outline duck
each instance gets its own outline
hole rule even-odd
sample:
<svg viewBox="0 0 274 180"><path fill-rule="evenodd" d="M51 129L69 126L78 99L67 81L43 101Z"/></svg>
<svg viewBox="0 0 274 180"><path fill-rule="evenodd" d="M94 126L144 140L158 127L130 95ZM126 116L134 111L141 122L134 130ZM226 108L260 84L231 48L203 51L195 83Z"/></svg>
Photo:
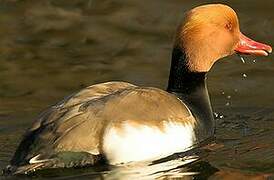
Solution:
<svg viewBox="0 0 274 180"><path fill-rule="evenodd" d="M214 136L215 123L206 82L207 74L217 60L235 53L249 55L268 56L272 51L271 46L257 42L247 37L240 31L239 22L236 12L229 5L219 4L206 4L194 8L188 11L176 30L171 60L170 74L166 90L152 87L142 87L126 82L110 81L89 86L65 98L41 113L24 135L8 166L4 170L13 174L27 174L42 169L84 167L104 163L117 166L133 162L151 161L165 157L176 153L188 151Z"/></svg>

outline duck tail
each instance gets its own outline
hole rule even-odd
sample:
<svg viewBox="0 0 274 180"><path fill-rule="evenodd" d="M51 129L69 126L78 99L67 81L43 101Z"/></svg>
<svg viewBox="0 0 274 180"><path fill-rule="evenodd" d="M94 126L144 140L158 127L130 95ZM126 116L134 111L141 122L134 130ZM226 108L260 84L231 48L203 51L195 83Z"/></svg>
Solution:
<svg viewBox="0 0 274 180"><path fill-rule="evenodd" d="M104 158L100 155L93 155L89 153L85 152L59 152L52 157L48 159L42 159L41 160L40 155L35 156L35 157L28 161L28 164L19 165L15 164L9 165L3 170L3 175L28 175L33 173L36 171L44 169L63 168L84 167L93 165L100 162L104 162Z"/></svg>
<svg viewBox="0 0 274 180"><path fill-rule="evenodd" d="M6 166L7 167L2 170L2 174L5 176L14 175L25 175L35 172L37 170L39 170L48 166L47 164L43 163L37 163L33 164L29 164L21 166L14 166L10 165Z"/></svg>

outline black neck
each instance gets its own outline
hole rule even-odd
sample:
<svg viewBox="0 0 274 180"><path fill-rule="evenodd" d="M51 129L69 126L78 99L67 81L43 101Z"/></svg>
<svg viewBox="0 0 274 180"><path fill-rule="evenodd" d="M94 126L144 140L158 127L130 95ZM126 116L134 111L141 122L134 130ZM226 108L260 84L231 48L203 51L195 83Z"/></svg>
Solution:
<svg viewBox="0 0 274 180"><path fill-rule="evenodd" d="M207 89L206 80L206 72L194 72L190 71L187 65L187 58L184 52L179 48L174 48L173 50L171 66L168 86L167 91L174 94L184 102L189 108L193 114L198 123L196 130L198 136L198 140L203 140L213 135L214 131L214 127L215 125L209 97Z"/></svg>

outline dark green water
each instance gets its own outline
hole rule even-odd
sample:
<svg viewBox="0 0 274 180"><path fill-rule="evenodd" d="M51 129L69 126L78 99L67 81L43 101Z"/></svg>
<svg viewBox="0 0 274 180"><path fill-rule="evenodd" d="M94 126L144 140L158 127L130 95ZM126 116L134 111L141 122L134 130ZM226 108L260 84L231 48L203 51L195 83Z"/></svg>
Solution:
<svg viewBox="0 0 274 180"><path fill-rule="evenodd" d="M198 5L217 1L174 0L153 0L147 1L137 0L24 0L0 0L0 169L7 165L20 140L21 136L41 110L56 102L75 91L92 84L112 80L122 80L141 85L165 88L169 72L170 56L174 32L178 23L186 10ZM209 88L214 111L219 114L217 120L216 144L208 147L201 157L201 161L174 168L173 162L181 160L178 158L149 166L142 164L137 167L100 167L72 170L59 170L41 173L35 177L39 179L125 179L156 178L207 179L268 179L274 178L274 72L274 55L267 57L247 57L245 64L236 56L226 58L216 64L209 74ZM257 40L274 45L274 36L273 31L274 25L273 0L260 1L256 0L233 0L217 2L226 2L238 12L242 31L247 35ZM16 179L13 177L0 177L0 179ZM29 179L24 176L20 179Z"/></svg>

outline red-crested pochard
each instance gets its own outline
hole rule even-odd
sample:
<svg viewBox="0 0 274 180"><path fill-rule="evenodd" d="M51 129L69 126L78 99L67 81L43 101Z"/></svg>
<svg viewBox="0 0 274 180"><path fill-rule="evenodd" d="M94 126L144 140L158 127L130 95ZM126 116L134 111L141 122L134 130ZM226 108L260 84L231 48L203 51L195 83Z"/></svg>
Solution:
<svg viewBox="0 0 274 180"><path fill-rule="evenodd" d="M39 169L67 167L79 167L104 162L115 165L131 162L153 160L188 150L192 147L212 136L214 132L214 121L206 84L206 74L217 60L226 56L238 53L267 56L273 50L270 46L250 40L240 32L238 18L233 9L225 5L219 4L212 4L196 7L188 12L177 30L175 44L173 50L170 74L167 91L151 87L141 87L125 82L108 82L90 86L66 98L42 113L25 135L13 157L10 164L5 171L13 174L28 173Z"/></svg>

